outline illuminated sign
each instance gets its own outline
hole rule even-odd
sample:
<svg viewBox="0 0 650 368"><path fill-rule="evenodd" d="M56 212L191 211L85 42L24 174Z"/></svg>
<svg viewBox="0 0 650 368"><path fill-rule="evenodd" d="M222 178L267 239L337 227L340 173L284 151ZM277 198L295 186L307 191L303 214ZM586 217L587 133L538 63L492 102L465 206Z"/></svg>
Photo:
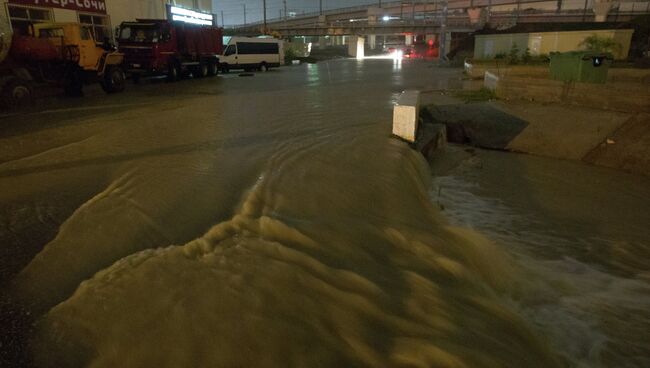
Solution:
<svg viewBox="0 0 650 368"><path fill-rule="evenodd" d="M106 14L106 5L105 0L9 0L9 4L15 4L36 6L67 9L79 11Z"/></svg>
<svg viewBox="0 0 650 368"><path fill-rule="evenodd" d="M212 14L204 13L199 12L187 9L174 6L170 6L169 11L171 18L171 20L176 21L200 25L213 25L213 20L214 16Z"/></svg>

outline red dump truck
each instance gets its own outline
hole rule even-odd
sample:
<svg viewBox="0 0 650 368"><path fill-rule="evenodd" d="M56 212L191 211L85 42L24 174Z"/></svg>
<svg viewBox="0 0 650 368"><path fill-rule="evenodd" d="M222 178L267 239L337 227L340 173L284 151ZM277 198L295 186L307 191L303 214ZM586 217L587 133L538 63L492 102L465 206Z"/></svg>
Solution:
<svg viewBox="0 0 650 368"><path fill-rule="evenodd" d="M125 22L121 24L118 35L119 49L125 56L125 65L134 82L138 82L140 77L146 75L166 75L169 82L177 81L184 72L190 72L195 77L203 77L217 74L219 62L219 56L222 52L223 46L222 30L215 26L198 25L164 20L139 19L134 22Z"/></svg>

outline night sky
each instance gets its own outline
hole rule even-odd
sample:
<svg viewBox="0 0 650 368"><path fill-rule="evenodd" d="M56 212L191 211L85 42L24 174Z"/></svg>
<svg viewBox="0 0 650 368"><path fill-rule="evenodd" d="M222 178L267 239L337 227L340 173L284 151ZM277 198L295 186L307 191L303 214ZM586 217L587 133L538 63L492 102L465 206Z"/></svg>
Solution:
<svg viewBox="0 0 650 368"><path fill-rule="evenodd" d="M219 24L221 24L221 12L223 9L224 17L225 26L241 24L244 23L243 14L243 4L246 4L246 22L252 22L261 20L262 16L262 0L213 0L213 6L214 12L219 18ZM318 11L319 7L319 0L286 0L288 12L295 12L299 14ZM323 0L323 9L329 9L375 3L379 0ZM267 19L278 18L283 7L283 0L267 0Z"/></svg>

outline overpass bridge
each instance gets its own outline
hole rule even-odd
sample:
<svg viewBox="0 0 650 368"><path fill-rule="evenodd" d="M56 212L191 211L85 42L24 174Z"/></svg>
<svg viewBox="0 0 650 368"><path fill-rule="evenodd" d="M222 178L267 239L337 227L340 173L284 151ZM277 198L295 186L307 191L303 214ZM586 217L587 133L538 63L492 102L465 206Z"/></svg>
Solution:
<svg viewBox="0 0 650 368"><path fill-rule="evenodd" d="M521 23L567 22L626 22L639 15L650 14L650 0L453 0L414 0L385 2L380 6L357 6L301 15L296 17L270 19L264 24L259 22L233 27L232 32L244 35L257 35L262 33L275 31L285 36L333 36L344 35L361 36L403 34L435 34L443 32L472 32L481 28L487 23L493 28L504 28Z"/></svg>

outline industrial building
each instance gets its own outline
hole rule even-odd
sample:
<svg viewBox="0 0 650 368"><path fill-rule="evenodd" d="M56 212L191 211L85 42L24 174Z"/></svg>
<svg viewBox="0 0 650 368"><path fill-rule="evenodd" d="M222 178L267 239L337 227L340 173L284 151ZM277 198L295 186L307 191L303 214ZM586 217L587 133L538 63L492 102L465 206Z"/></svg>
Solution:
<svg viewBox="0 0 650 368"><path fill-rule="evenodd" d="M6 11L9 17L13 31L19 33L26 33L29 23L42 22L78 22L90 26L93 31L96 40L101 40L105 37L110 37L114 34L113 30L122 22L133 20L137 18L150 19L168 19L167 5L172 5L205 13L212 13L212 0L207 0L0 0L2 11Z"/></svg>
<svg viewBox="0 0 650 368"><path fill-rule="evenodd" d="M475 35L474 59L490 59L494 58L498 55L507 55L514 46L522 52L528 48L531 56L547 55L553 52L563 52L576 50L580 50L580 44L588 37L595 35L604 38L610 38L617 42L621 47L620 49L615 51L613 56L617 59L623 59L628 56L633 33L634 29L598 29L594 30L587 30L544 32L512 33L489 34L479 35Z"/></svg>

